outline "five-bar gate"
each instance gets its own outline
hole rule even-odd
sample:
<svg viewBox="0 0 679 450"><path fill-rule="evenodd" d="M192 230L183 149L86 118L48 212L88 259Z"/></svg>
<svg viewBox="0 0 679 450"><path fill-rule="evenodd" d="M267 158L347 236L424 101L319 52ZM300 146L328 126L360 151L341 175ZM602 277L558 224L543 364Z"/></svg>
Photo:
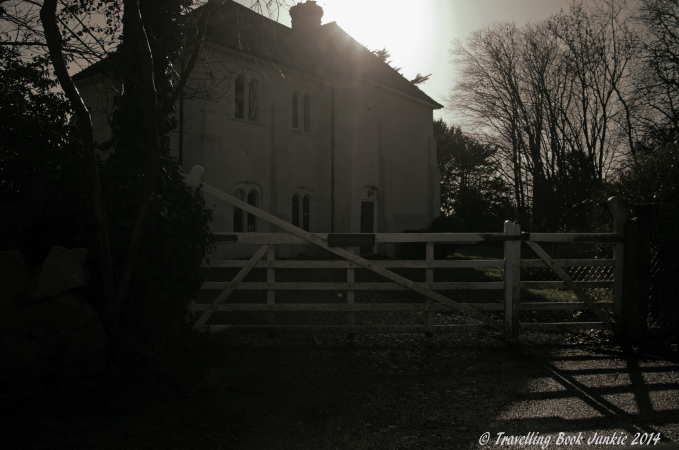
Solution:
<svg viewBox="0 0 679 450"><path fill-rule="evenodd" d="M422 260L367 259L357 254L358 249L328 246L328 234L307 232L210 186L204 184L201 190L282 229L285 233L216 233L220 245L258 247L249 260L212 260L203 268L217 274L230 274L224 279L203 282L202 295L191 304L191 312L198 315L194 327L202 331L279 333L283 332L344 333L422 333L500 331L510 338L517 338L520 330L602 329L611 327L610 310L619 310L622 287L623 248L622 225L624 220L617 198L608 203L615 215L615 233L566 234L522 233L518 224L506 221L503 233L384 233L375 235L375 243L399 245L414 243L425 247L426 258ZM434 259L435 244L499 243L503 250L503 259L471 260ZM612 258L554 259L542 247L549 242L612 245ZM596 320L547 323L522 323L519 316L523 311L588 310ZM326 259L276 259L276 245L312 244L322 249ZM521 293L536 289L562 291L567 290L572 294L569 301L521 301ZM458 270L495 270L496 277L479 281L457 280L454 275ZM574 280L572 268L604 268L605 279ZM543 281L522 280L522 273L531 268L548 269L557 280ZM487 292L489 301L465 302L465 296L472 296L479 291ZM405 321L379 322L381 317L410 317ZM456 320L439 321L437 316L455 312ZM610 293L594 298L589 293L594 289ZM187 182L197 186L198 180L193 171ZM311 279L305 276L313 272L325 274ZM529 250L534 259L522 258L522 248L524 255ZM236 315L242 318L236 322L229 320ZM304 321L290 320L296 317L305 317ZM363 280L356 279L361 272Z"/></svg>

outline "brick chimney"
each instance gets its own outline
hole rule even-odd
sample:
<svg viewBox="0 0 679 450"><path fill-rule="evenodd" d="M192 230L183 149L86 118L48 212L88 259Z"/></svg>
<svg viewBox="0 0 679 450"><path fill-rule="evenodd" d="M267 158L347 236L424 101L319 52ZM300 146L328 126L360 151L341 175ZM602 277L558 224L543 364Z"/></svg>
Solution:
<svg viewBox="0 0 679 450"><path fill-rule="evenodd" d="M299 3L291 7L289 11L292 21L292 29L295 31L310 31L320 27L324 9L316 4L316 1L309 0L304 3Z"/></svg>

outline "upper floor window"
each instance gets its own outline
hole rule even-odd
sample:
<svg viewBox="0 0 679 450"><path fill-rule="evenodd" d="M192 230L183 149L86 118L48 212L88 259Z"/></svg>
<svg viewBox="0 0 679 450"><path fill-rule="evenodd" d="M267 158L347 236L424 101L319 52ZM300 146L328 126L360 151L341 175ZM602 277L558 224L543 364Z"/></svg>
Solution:
<svg viewBox="0 0 679 450"><path fill-rule="evenodd" d="M259 83L253 78L249 83L249 101L248 120L256 122L258 121Z"/></svg>
<svg viewBox="0 0 679 450"><path fill-rule="evenodd" d="M235 118L244 119L245 115L244 107L245 87L245 82L243 76L237 76L235 83L235 110L234 112Z"/></svg>
<svg viewBox="0 0 679 450"><path fill-rule="evenodd" d="M296 130L300 130L299 105L299 96L296 92L292 94L292 128Z"/></svg>
<svg viewBox="0 0 679 450"><path fill-rule="evenodd" d="M304 119L303 120L304 132L310 132L310 113L311 115L310 106L310 96L306 94L303 98L303 115Z"/></svg>

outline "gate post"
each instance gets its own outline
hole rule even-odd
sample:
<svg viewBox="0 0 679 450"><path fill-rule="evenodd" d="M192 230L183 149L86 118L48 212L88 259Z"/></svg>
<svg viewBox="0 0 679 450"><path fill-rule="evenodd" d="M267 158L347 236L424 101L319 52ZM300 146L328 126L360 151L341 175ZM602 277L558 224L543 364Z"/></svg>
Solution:
<svg viewBox="0 0 679 450"><path fill-rule="evenodd" d="M508 240L505 241L504 251L505 255L504 278L505 328L505 337L509 339L517 339L519 335L519 302L520 298L519 294L520 268L520 249L521 242L518 240ZM505 221L504 226L504 233L507 238L516 236L520 236L520 225L509 221Z"/></svg>
<svg viewBox="0 0 679 450"><path fill-rule="evenodd" d="M613 278L614 282L613 295L613 309L615 317L620 318L622 314L623 282L624 278L624 273L625 243L619 243L614 245L614 269ZM621 237L625 237L625 224L628 218L622 200L615 196L608 199L608 206L614 218L614 233Z"/></svg>
<svg viewBox="0 0 679 450"><path fill-rule="evenodd" d="M651 226L648 222L639 218L631 218L625 225L625 253L623 287L621 307L621 328L625 337L632 339L640 338L647 330L648 304L649 296L650 258Z"/></svg>

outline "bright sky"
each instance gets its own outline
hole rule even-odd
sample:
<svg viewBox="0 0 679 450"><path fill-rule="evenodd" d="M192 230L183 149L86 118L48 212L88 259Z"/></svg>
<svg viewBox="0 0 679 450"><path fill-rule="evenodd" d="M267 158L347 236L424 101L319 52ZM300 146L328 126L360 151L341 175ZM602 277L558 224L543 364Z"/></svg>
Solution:
<svg viewBox="0 0 679 450"><path fill-rule="evenodd" d="M417 73L432 74L431 78L419 88L443 105L443 99L453 83L454 70L450 62L449 51L452 40L459 39L463 42L470 33L495 21L509 21L521 26L527 22L538 22L563 9L568 10L571 0L317 0L318 5L324 9L323 24L334 21L358 41L372 50L386 47L392 56L393 66L402 67L402 73L411 80ZM289 14L281 11L279 22L291 26ZM445 117L445 110L435 111L435 118Z"/></svg>

